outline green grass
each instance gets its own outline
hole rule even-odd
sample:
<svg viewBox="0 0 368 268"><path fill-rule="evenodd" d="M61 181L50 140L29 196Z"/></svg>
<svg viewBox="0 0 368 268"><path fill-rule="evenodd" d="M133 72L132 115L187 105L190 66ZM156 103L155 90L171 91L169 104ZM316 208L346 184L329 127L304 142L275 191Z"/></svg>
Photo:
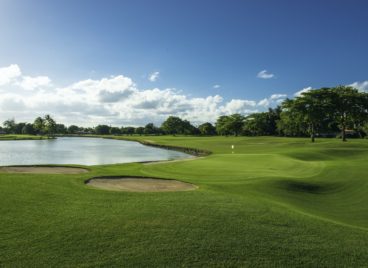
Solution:
<svg viewBox="0 0 368 268"><path fill-rule="evenodd" d="M91 173L75 175L0 174L0 266L25 266L29 267L56 266L191 266L202 266L321 267L360 267L368 265L368 140L354 140L344 143L336 139L319 139L314 145L306 139L261 137L257 138L237 137L134 137L128 138L161 144L210 150L214 154L197 160L145 165L136 163L91 167ZM197 191L168 193L135 193L106 191L90 188L83 183L85 179L103 175L136 175L178 179L198 185Z"/></svg>
<svg viewBox="0 0 368 268"><path fill-rule="evenodd" d="M49 139L48 137L44 136L30 135L26 135L10 134L6 134L4 135L0 135L0 141L3 140L36 140L45 139Z"/></svg>

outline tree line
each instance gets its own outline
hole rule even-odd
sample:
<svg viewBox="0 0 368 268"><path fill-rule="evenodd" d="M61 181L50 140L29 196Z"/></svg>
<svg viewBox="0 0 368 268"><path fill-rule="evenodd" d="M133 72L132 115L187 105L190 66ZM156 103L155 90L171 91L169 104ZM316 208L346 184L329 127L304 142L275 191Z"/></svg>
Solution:
<svg viewBox="0 0 368 268"><path fill-rule="evenodd" d="M344 142L348 136L364 137L368 135L368 93L361 92L354 88L346 86L339 86L332 88L324 88L308 91L293 99L286 99L278 106L265 112L256 113L246 116L240 114L224 115L219 117L214 124L207 122L195 127L190 121L174 116L169 116L159 127L151 123L141 127L114 127L106 125L99 125L93 128L86 128L73 125L67 127L62 124L57 124L51 116L37 117L33 123L16 123L13 119L5 121L3 130L7 133L19 134L44 135L52 136L57 134L62 135L80 135L84 134L105 135L199 135L209 136L218 135L228 136L232 135L237 136L241 135L248 136L280 136L301 137L310 136L312 143L316 137L333 137L340 136Z"/></svg>

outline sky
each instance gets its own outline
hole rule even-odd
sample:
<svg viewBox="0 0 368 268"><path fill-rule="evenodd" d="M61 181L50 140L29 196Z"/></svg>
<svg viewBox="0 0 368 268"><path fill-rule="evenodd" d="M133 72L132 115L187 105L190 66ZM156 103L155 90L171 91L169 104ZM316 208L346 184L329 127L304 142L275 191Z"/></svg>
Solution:
<svg viewBox="0 0 368 268"><path fill-rule="evenodd" d="M281 103L283 99L295 97L298 93L316 88L340 85L352 85L362 90L368 90L368 23L367 19L368 1L350 0L299 1L291 0L176 0L115 0L67 0L60 1L38 0L0 0L0 123L12 117L19 122L26 121L31 122L35 117L50 114L60 123L93 126L99 124L139 126L151 122L159 125L169 115L180 116L196 124L215 121L219 115L237 113L246 114L264 111Z"/></svg>

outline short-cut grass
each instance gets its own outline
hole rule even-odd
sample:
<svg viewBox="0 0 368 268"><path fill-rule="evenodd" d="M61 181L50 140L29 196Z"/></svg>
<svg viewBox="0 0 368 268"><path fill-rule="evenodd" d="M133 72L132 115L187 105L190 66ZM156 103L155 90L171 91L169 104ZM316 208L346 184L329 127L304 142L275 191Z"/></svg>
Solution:
<svg viewBox="0 0 368 268"><path fill-rule="evenodd" d="M48 139L50 138L46 136L28 135L10 134L3 134L5 135L0 135L0 141L3 140L35 140Z"/></svg>
<svg viewBox="0 0 368 268"><path fill-rule="evenodd" d="M368 140L350 140L346 144L336 139L320 139L314 144L303 138L245 137L203 137L143 136L127 138L160 144L209 150L213 154L191 161L179 161L148 165L138 163L98 166L92 166L89 173L71 175L29 174L0 173L0 266L50 267L55 266L188 266L244 266L283 267L287 266L330 267L359 267L368 265ZM195 191L144 193L105 191L87 186L84 182L92 176L140 176L176 179L198 185Z"/></svg>

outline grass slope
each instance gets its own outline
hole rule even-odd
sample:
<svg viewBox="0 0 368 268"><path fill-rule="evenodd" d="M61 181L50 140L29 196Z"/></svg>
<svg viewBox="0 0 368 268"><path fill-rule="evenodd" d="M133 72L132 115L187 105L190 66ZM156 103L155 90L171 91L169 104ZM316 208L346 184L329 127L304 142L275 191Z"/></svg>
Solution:
<svg viewBox="0 0 368 268"><path fill-rule="evenodd" d="M333 139L320 140L313 145L306 139L261 137L257 138L237 137L165 137L132 137L132 139L167 145L195 148L213 151L212 155L191 161L170 162L151 165L127 164L91 167L91 173L74 175L0 174L0 266L207 266L292 266L349 267L367 266L368 259L368 140L352 140L346 143ZM178 179L198 185L199 190L187 192L147 193L113 192L95 189L84 185L84 179L103 175L136 175Z"/></svg>

